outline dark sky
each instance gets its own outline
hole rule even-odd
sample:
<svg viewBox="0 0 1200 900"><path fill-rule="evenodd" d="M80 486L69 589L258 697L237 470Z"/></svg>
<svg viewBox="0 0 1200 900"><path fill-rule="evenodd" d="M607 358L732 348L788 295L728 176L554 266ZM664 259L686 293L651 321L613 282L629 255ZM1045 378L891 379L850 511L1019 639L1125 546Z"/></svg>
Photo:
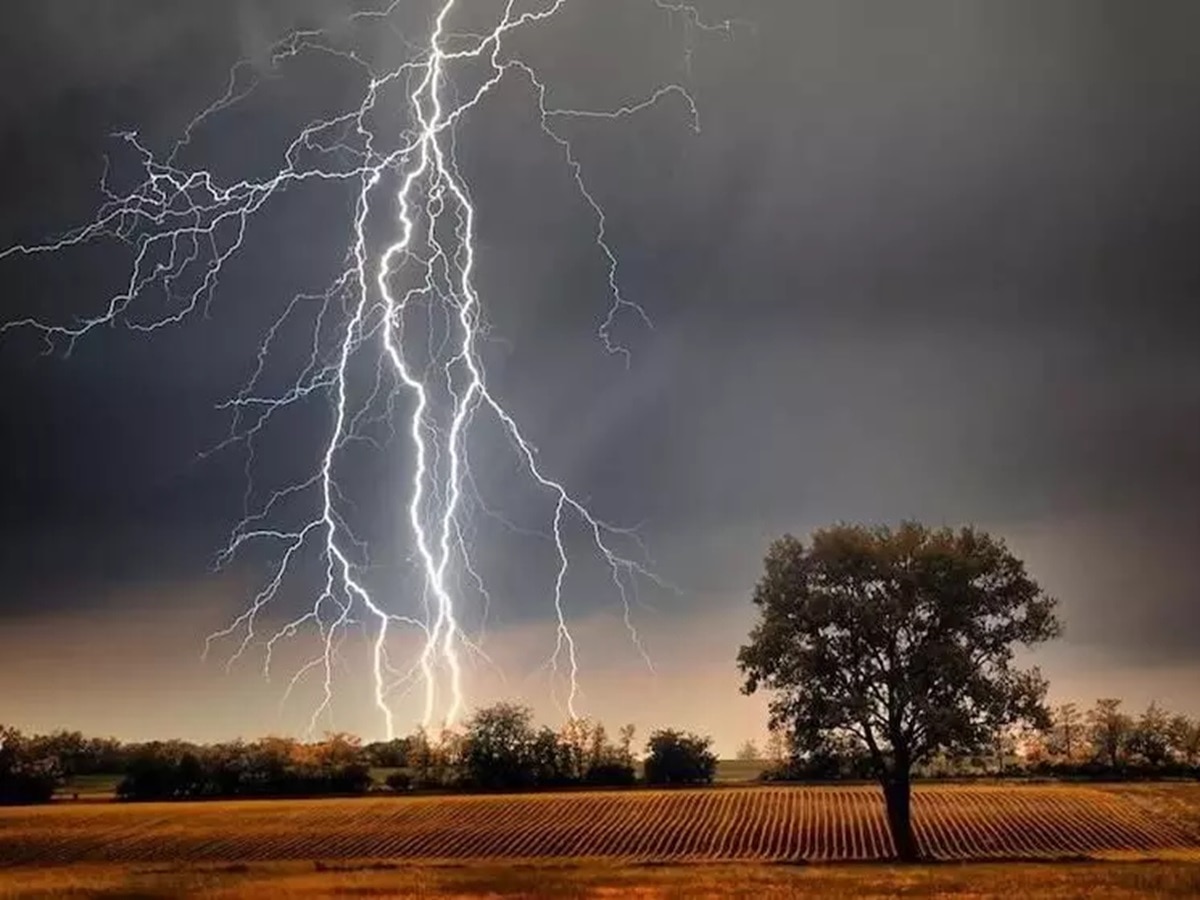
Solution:
<svg viewBox="0 0 1200 900"><path fill-rule="evenodd" d="M613 108L667 80L688 79L703 126L693 135L683 105L672 101L625 121L565 125L608 219L627 294L646 308L654 328L622 316L615 332L633 351L628 369L595 336L609 303L588 215L518 83L506 86L460 129L458 155L479 211L480 287L493 335L487 354L495 384L551 467L609 522L638 524L659 572L681 592L648 591L638 615L659 673L650 677L613 623L616 601L585 561L570 603L584 637L585 707L610 720L661 721L661 708L728 743L762 728L760 706L737 697L733 657L750 621L749 595L768 540L837 520L974 522L1004 535L1063 604L1069 636L1039 657L1062 695L1114 694L1193 707L1200 678L1200 352L1200 165L1200 67L1194 49L1200 7L1181 2L849 2L845 0L713 0L697 5L708 17L746 19L730 36L690 32L643 0L575 0L560 22L519 39L521 51L548 76L555 106ZM216 576L208 567L241 510L243 459L235 452L197 460L229 427L218 405L247 378L260 336L293 294L327 282L345 245L348 194L306 187L267 207L223 279L209 317L147 337L116 328L95 332L67 358L45 355L29 333L6 333L0 348L6 456L1 472L4 590L0 594L0 720L136 734L159 728L198 736L270 730L280 685L261 686L255 663L233 670L197 661L204 635L241 609L262 574L255 560ZM223 89L229 66L294 28L334 24L351 3L20 0L6 4L0 38L0 246L36 241L89 219L114 131L132 128L160 151ZM264 177L297 127L346 104L361 87L353 68L319 53L280 67L245 104L206 123L183 161L228 179ZM550 639L546 547L497 532L482 521L480 559L494 581L492 643L517 692L542 705L547 690L537 673ZM110 243L49 258L0 260L5 317L65 318L100 308L127 270L128 255ZM328 415L316 404L284 420L259 457L265 484L284 484L312 465ZM546 509L517 489L503 441L482 424L476 467L491 497L516 522L544 529ZM372 54L427 35L429 4L412 0L387 28L356 36ZM396 497L406 460L363 459L346 478L363 498ZM366 505L366 531L384 545L399 539L386 507ZM403 550L382 554L381 580L404 586ZM304 351L299 334L283 336L279 379ZM350 698L342 721L372 728ZM699 684L721 696L717 704L689 701ZM280 720L293 729L304 721L302 704ZM643 702L645 678L657 685L655 709Z"/></svg>

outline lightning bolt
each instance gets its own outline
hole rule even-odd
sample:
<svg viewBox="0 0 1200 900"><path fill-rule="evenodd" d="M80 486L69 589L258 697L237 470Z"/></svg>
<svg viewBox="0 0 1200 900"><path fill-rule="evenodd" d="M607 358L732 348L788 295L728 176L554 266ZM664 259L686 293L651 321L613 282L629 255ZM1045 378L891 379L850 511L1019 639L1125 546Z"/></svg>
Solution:
<svg viewBox="0 0 1200 900"><path fill-rule="evenodd" d="M506 80L524 81L543 135L555 145L593 219L595 248L605 262L611 303L597 330L604 350L628 361L629 351L612 337L617 316L630 311L650 325L646 311L622 291L608 220L560 123L583 119L622 120L670 102L699 130L698 108L685 85L671 82L609 110L556 108L538 71L510 49L510 38L557 17L567 0L519 12L517 0L505 2L490 31L466 34L452 29L460 0L440 0L427 40L418 45L396 36L408 59L380 68L363 52L320 29L294 31L271 47L268 72L303 54L330 54L361 70L365 84L358 101L332 117L310 121L288 144L278 170L267 179L223 182L211 171L180 164L202 126L249 97L263 80L262 70L243 60L231 69L224 93L194 118L168 152L158 155L132 131L117 135L140 165L139 183L124 192L112 186L108 164L101 182L104 200L91 221L51 241L0 250L0 259L56 253L107 239L124 243L132 254L128 278L98 313L64 324L25 318L8 322L2 330L32 329L65 355L103 325L151 333L209 312L227 262L243 249L249 223L280 194L312 182L346 185L353 193L353 215L340 271L325 288L293 297L263 338L250 379L223 407L231 416L229 435L204 455L242 447L246 482L241 518L217 556L216 567L228 566L250 545L271 547L275 560L243 612L206 640L205 654L219 641L235 641L227 666L261 643L268 678L278 645L310 629L319 636L319 650L288 681L284 699L314 672L321 678L321 697L310 717L310 731L331 709L339 650L352 624L370 625L371 698L391 738L397 731L393 706L403 690L422 689L422 726L453 726L467 707L462 675L467 655L489 659L460 619L466 582L489 605L492 597L473 562L466 519L477 512L505 519L487 507L475 486L467 454L473 422L486 415L501 427L532 486L553 503L546 533L558 560L551 592L556 637L547 664L566 685L565 713L575 719L580 701L580 659L565 592L572 559L564 532L570 522L582 526L609 572L631 641L654 670L632 616L640 580L667 587L646 565L617 549L630 539L647 558L637 533L602 521L541 463L537 450L489 383L479 347L487 328L476 276L476 206L456 160L456 127ZM402 510L422 587L418 599L384 596L366 584L370 548L352 531L353 506L338 487L338 474L350 447L363 443L390 454L404 441L409 477ZM332 423L317 467L310 477L261 496L255 485L258 440L283 411L314 398L328 401ZM278 337L312 309L308 358L286 391L270 391L265 375ZM263 630L263 623L293 572L314 552L324 571L308 608L279 627ZM732 22L710 22L685 3L649 0L660 13L684 21L687 30L730 32ZM421 652L397 668L389 652L398 631L416 634ZM408 125L391 144L377 122L395 101L402 104ZM383 8L351 14L349 26L389 26L401 0ZM373 353L373 382L361 397L356 364ZM313 511L290 526L297 503ZM166 310L147 310L157 296Z"/></svg>

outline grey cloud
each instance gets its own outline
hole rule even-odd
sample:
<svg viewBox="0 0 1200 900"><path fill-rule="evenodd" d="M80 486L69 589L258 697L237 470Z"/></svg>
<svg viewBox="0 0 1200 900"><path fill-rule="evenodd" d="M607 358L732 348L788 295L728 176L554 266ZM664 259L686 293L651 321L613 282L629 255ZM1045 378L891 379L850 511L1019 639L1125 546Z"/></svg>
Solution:
<svg viewBox="0 0 1200 900"><path fill-rule="evenodd" d="M667 618L744 600L766 539L781 529L803 530L835 519L977 521L1008 530L1041 529L1028 550L1069 607L1072 639L1136 661L1197 653L1199 581L1186 560L1196 536L1182 511L1198 505L1200 270L1193 258L1200 149L1200 69L1188 40L1200 18L1195 4L1039 3L713 2L703 9L756 22L730 37L694 34L693 81L704 127L697 137L675 104L615 125L570 125L595 193L607 206L629 296L644 304L656 327L621 322L634 353L629 371L599 348L594 332L606 309L603 262L588 241L589 219L551 145L531 129L528 91L514 82L463 129L462 161L480 204L480 280L487 285L496 389L515 406L547 461L615 522L646 522L645 537L685 596L654 598ZM4 350L6 416L23 443L9 477L5 530L40 548L35 561L15 550L6 561L26 588L1 600L4 616L36 607L57 555L78 560L92 533L127 535L72 572L80 584L126 581L148 550L176 575L197 576L240 500L237 459L192 466L191 456L221 431L211 408L246 371L255 330L289 291L312 287L337 252L338 201L296 196L276 210L205 324L148 349L118 336L66 363ZM337 16L317 4L18 3L0 51L15 73L0 90L5 130L0 233L6 241L52 231L88 211L108 129L142 122L162 140L221 90L230 62L260 49L290 24ZM569 19L521 48L567 80L554 102L611 104L683 72L677 50L688 36L634 2L577 4ZM205 138L230 166L273 154L275 137L350 88L314 62L272 85L253 112ZM109 262L86 258L73 273L11 274L14 302L73 304L79 286L113 277ZM544 559L516 574L493 562L516 620L544 617ZM513 518L534 521L538 502L505 494L511 458L492 434L476 463ZM580 581L581 612L611 603L594 571ZM283 443L302 448L316 414L287 425ZM389 473L367 467L354 487L364 492ZM153 474L129 487L128 470ZM384 513L370 527L388 535Z"/></svg>

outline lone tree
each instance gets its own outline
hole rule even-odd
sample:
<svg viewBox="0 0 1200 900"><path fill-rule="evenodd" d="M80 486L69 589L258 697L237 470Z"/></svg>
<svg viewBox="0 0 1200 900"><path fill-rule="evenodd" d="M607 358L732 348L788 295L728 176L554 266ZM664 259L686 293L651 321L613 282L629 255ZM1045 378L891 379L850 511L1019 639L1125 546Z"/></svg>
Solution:
<svg viewBox="0 0 1200 900"><path fill-rule="evenodd" d="M909 861L919 857L911 822L911 771L935 753L979 753L1000 728L1023 721L1045 729L1050 719L1044 704L1046 684L1036 669L1022 671L1012 665L1015 647L1035 645L1058 635L1062 628L1054 613L1055 601L1045 594L1001 541L973 528L933 530L907 522L897 529L842 525L815 532L808 548L790 534L772 544L753 598L762 616L737 656L747 695L761 687L771 691L771 728L790 730L797 751L815 754L848 741L866 753L883 790L890 829L898 857Z"/></svg>
<svg viewBox="0 0 1200 900"><path fill-rule="evenodd" d="M1050 748L1054 754L1061 757L1068 764L1074 761L1078 755L1083 741L1083 718L1076 704L1067 702L1057 707L1052 713L1052 729L1049 734L1050 738Z"/></svg>
<svg viewBox="0 0 1200 900"><path fill-rule="evenodd" d="M1096 701L1096 705L1087 715L1093 748L1096 757L1112 769L1119 769L1125 760L1134 728L1133 720L1120 709L1122 700L1114 698L1103 698Z"/></svg>
<svg viewBox="0 0 1200 900"><path fill-rule="evenodd" d="M736 760L746 762L755 762L761 759L761 754L757 745L753 740L748 739L740 745L736 752L735 757Z"/></svg>

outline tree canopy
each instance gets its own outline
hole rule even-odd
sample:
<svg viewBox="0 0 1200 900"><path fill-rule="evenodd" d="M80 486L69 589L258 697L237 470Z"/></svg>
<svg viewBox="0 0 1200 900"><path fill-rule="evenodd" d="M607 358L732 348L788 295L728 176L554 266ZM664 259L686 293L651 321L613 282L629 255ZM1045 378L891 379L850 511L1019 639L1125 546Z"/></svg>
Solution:
<svg viewBox="0 0 1200 900"><path fill-rule="evenodd" d="M647 754L644 764L645 783L659 785L706 784L712 782L716 769L717 759L711 750L712 738L672 729L658 729L651 734L646 745Z"/></svg>
<svg viewBox="0 0 1200 900"><path fill-rule="evenodd" d="M1023 721L1044 728L1050 723L1044 703L1046 684L1036 669L1019 669L1014 662L1016 648L1036 645L1061 633L1054 600L1046 595L1002 541L976 529L930 529L914 522L896 528L841 525L815 532L808 546L789 534L771 545L753 600L761 616L738 656L746 693L769 689L772 728L788 729L798 753L819 753L848 741L862 746L883 786L898 854L915 857L909 812L909 783L912 766L936 752L965 753L984 749L1002 727Z"/></svg>

